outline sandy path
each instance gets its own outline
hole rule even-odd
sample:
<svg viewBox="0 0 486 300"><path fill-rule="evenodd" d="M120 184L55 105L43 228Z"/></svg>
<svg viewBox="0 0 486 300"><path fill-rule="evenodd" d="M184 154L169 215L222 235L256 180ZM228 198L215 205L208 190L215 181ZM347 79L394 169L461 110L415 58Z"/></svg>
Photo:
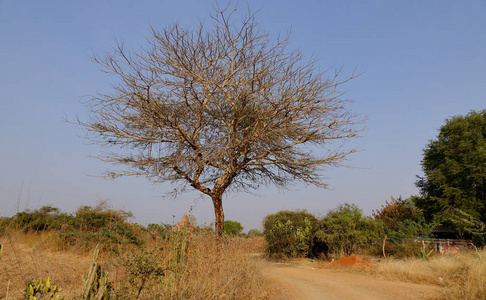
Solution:
<svg viewBox="0 0 486 300"><path fill-rule="evenodd" d="M308 263L293 263L269 263L265 271L265 276L273 282L274 286L274 291L270 296L271 300L283 299L281 300L302 299L310 300L314 299L325 300L344 299L355 300L408 299L413 300L441 293L440 287L390 281L374 278L369 275L363 274L355 274L337 269L317 269Z"/></svg>

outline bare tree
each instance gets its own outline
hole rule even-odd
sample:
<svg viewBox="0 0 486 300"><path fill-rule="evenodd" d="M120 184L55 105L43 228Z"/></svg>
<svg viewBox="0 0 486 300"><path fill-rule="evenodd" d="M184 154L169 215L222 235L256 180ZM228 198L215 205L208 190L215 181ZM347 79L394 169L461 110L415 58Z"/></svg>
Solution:
<svg viewBox="0 0 486 300"><path fill-rule="evenodd" d="M102 66L104 71L115 75L119 80L111 94L94 96L88 101L91 112L91 120L78 122L88 130L88 138L100 144L121 147L128 150L110 153L104 160L112 163L131 166L127 171L108 173L112 177L131 175L145 175L155 182L180 182L177 190L182 191L189 186L211 197L215 212L217 237L223 235L224 217L222 199L226 191L248 191L262 185L274 184L281 188L298 180L326 188L321 178L322 168L339 164L355 149L346 149L343 142L357 135L360 130L360 120L343 107L347 102L336 88L349 79L338 81L338 73L330 77L316 69L314 59L307 61L299 51L287 52L288 38L271 42L269 34L260 30L253 14L234 22L235 10L216 8L209 27L204 22L195 30L183 28L177 23L158 32L153 29L146 48L136 52L125 50L122 43L117 43L113 53L95 57L95 61ZM313 146L323 146L323 150L313 154Z"/></svg>

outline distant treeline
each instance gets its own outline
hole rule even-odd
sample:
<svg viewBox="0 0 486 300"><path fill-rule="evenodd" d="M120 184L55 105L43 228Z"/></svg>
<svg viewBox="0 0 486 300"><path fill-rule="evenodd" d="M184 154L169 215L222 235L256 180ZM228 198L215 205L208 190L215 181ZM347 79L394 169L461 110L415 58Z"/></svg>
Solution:
<svg viewBox="0 0 486 300"><path fill-rule="evenodd" d="M18 213L11 217L0 217L0 236L10 229L26 232L41 232L50 231L55 232L60 238L64 247L77 245L89 248L100 241L106 244L132 244L141 245L147 236L166 238L173 229L173 224L151 224L144 226L127 221L133 217L133 213L123 210L110 208L104 201L95 206L81 206L72 214L63 212L58 208L50 206L44 206L35 210L27 210ZM251 237L263 235L260 231L253 229L247 234L242 233L243 228L239 222L227 220L225 224L225 233L229 236ZM194 226L194 233L203 233L214 234L214 229L208 226Z"/></svg>
<svg viewBox="0 0 486 300"><path fill-rule="evenodd" d="M453 232L456 236L461 238L472 239L477 247L484 247L486 239L486 234L483 224L466 213L457 209L452 210L431 222L426 219L422 210L416 206L416 202L419 197L412 197L408 199L393 198L379 209L374 211L372 216L364 216L362 210L354 204L344 204L329 212L320 219L305 211L282 211L267 216L264 221L264 234L268 244L268 253L273 256L296 257L300 256L315 257L325 256L330 257L337 257L354 253L362 253L374 255L393 255L397 257L408 257L413 256L424 257L431 253L431 245L427 243L420 243L421 239L426 240L434 237L434 229L454 222L455 226Z"/></svg>

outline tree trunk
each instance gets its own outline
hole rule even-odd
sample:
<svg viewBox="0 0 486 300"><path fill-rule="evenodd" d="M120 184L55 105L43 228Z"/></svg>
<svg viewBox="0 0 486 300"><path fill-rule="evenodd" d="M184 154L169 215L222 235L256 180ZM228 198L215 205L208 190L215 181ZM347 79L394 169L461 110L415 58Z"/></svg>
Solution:
<svg viewBox="0 0 486 300"><path fill-rule="evenodd" d="M382 245L383 255L385 259L386 257L385 249L386 243L386 241L388 236L386 234L383 240L383 247Z"/></svg>
<svg viewBox="0 0 486 300"><path fill-rule="evenodd" d="M224 231L224 213L222 203L222 195L213 195L212 198L216 220L215 227L216 238L218 239L222 239Z"/></svg>

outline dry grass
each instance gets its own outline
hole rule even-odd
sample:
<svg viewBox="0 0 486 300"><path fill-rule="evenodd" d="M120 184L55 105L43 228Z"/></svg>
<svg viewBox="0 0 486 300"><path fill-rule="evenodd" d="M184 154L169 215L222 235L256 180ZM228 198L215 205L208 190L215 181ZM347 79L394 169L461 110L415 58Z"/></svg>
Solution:
<svg viewBox="0 0 486 300"><path fill-rule="evenodd" d="M446 287L447 291L442 297L442 299L486 299L486 250L483 251L452 255L441 255L432 257L428 260L419 259L387 260L380 263L377 268L370 271L376 274L391 279L416 283L421 284L431 284Z"/></svg>
<svg viewBox="0 0 486 300"><path fill-rule="evenodd" d="M121 248L121 255L117 256L110 252L102 250L99 261L104 270L109 271L109 278L114 288L112 299L135 299L138 294L138 299L264 299L268 297L267 284L262 275L263 262L250 253L260 252L265 243L262 238L245 239L241 238L228 239L222 244L216 243L214 236L202 235L194 235L188 241L188 247L184 257L183 264L175 263L173 240L149 240L143 247ZM50 277L53 284L62 288L60 295L70 299L81 294L82 276L86 276L91 261L92 251L86 252L85 247L79 248L59 249L59 239L51 233L27 234L19 232L10 232L0 237L0 244L4 245L3 254L0 258L0 299L23 299L26 280ZM143 272L150 273L153 266L165 270L163 276L146 276L147 281L142 285ZM137 271L127 269L127 267L135 267Z"/></svg>
<svg viewBox="0 0 486 300"><path fill-rule="evenodd" d="M208 239L203 236L198 236L191 241L192 245L192 250L188 254L187 268L184 273L184 282L179 292L184 291L184 298L189 299L262 299L266 298L267 294L265 281L262 277L262 262L253 256L247 255L250 253L255 253L257 248L253 247L256 245L261 247L261 239L257 238L253 239L230 239L224 245L220 245L213 239Z"/></svg>
<svg viewBox="0 0 486 300"><path fill-rule="evenodd" d="M230 239L231 243L238 247L245 253L255 254L258 253L258 254L265 253L268 246L268 244L263 236L259 237L255 237L251 238L236 237Z"/></svg>
<svg viewBox="0 0 486 300"><path fill-rule="evenodd" d="M140 261L141 252L134 251L123 256L124 264L111 266L118 277L116 289L120 292L116 295L117 299L175 299L264 299L268 297L267 284L262 275L263 261L251 254L257 252L262 246L262 240L258 238L254 239L247 239L233 238L225 240L222 244L217 242L213 235L193 235L188 241L188 249L183 256L183 267L178 271L182 261L174 256L175 251L171 250L174 245L172 240L157 241L154 245L150 246L151 249L163 249L142 253L151 259L142 263L133 264L134 261ZM141 275L134 280L130 278L135 268L139 268L137 274L145 273L147 279L139 295L138 291L142 284ZM151 277L146 271L155 269L161 266L166 270L164 276Z"/></svg>
<svg viewBox="0 0 486 300"><path fill-rule="evenodd" d="M90 255L69 251L62 252L53 250L55 243L49 234L25 234L17 232L11 232L4 236L0 237L0 244L4 245L4 250L0 260L0 299L24 299L25 280L37 280L35 279L50 277L54 285L57 285L63 288L63 293L67 298L71 298L80 294L80 289L82 281L82 277L88 269L91 259Z"/></svg>

